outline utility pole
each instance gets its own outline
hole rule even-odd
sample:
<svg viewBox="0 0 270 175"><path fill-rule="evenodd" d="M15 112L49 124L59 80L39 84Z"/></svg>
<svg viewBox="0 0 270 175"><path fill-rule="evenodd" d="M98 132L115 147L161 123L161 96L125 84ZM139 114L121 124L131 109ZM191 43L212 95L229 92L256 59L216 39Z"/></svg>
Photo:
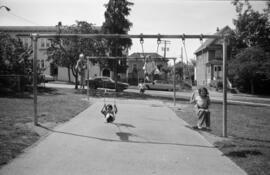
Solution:
<svg viewBox="0 0 270 175"><path fill-rule="evenodd" d="M161 40L161 43L164 44L164 47L162 48L164 52L164 58L166 58L166 57L167 47L169 51L169 48L166 46L171 43L169 40Z"/></svg>

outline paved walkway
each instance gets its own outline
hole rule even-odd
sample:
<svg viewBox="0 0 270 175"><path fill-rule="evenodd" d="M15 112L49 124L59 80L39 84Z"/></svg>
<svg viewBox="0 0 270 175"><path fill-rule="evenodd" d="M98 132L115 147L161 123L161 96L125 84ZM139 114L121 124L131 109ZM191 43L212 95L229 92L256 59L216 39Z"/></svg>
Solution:
<svg viewBox="0 0 270 175"><path fill-rule="evenodd" d="M116 175L123 174L127 175L150 174L171 175L175 174L190 175L198 174L207 175L231 175L233 174L242 175L246 173L242 170L209 143L197 132L188 128L185 122L177 117L174 112L159 101L125 100L118 100L117 103L119 110L115 124L108 124L104 122L104 118L100 115L100 110L103 104L101 100L95 101L93 105L70 121L58 127L48 136L14 160L0 170L0 175L47 175L51 174L56 175L87 175L91 174L104 175Z"/></svg>

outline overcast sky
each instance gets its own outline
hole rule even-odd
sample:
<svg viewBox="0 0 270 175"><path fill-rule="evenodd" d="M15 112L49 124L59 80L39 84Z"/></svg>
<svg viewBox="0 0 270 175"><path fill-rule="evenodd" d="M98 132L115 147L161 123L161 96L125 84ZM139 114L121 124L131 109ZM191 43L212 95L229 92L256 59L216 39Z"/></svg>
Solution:
<svg viewBox="0 0 270 175"><path fill-rule="evenodd" d="M129 34L159 34L213 34L216 30L217 27L222 28L227 25L234 29L232 21L236 16L235 9L230 0L143 0L129 0L134 3L129 18L133 25ZM104 4L108 2L108 0L0 0L0 5L7 5L12 10L8 13L4 8L0 9L0 26L31 26L35 25L42 26L55 26L60 20L63 25L70 25L75 23L75 20L83 20L100 26L104 21L104 15L105 9ZM166 56L179 58L181 50L181 40L171 40L170 49ZM194 52L200 45L200 40L187 40L186 42L187 54L189 58L194 58ZM145 39L144 48L145 52L157 52L157 44L156 40ZM139 39L134 39L130 53L142 51L140 46ZM253 1L252 4L255 9L260 10L265 7L265 1ZM159 54L163 55L163 51L161 50L162 44L159 49Z"/></svg>

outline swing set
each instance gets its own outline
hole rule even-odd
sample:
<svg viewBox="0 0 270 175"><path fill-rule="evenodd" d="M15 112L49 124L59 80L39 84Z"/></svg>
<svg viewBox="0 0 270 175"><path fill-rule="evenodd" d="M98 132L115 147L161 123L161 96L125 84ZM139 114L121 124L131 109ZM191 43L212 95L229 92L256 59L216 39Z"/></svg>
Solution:
<svg viewBox="0 0 270 175"><path fill-rule="evenodd" d="M223 39L223 95L223 137L227 137L227 80L227 40L228 36L226 35L185 35L186 34L178 35L145 35L141 34L139 35L117 34L40 34L34 33L32 34L20 34L16 36L21 37L29 37L32 39L33 47L33 77L34 111L34 125L38 125L37 114L37 43L38 39L43 38L53 38L57 37L64 38L76 37L85 38L90 38L94 39L101 38L105 39L110 38L110 39L133 38L139 38L141 43L142 41L143 43L143 39L157 39L158 44L157 49L158 49L160 43L160 39L162 38L173 39L180 39L183 41L186 39L200 39L202 42L202 39L206 38L219 39ZM174 77L174 105L175 103L175 75ZM112 58L109 57L105 59L122 59L116 57ZM173 58L174 60L174 66L175 64L175 58ZM174 74L175 72L175 65L174 67Z"/></svg>

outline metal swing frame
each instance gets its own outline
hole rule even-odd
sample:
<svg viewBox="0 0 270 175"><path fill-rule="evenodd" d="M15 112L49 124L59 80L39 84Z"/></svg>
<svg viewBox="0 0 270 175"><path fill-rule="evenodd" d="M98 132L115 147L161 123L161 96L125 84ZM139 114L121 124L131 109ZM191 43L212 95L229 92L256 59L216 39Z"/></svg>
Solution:
<svg viewBox="0 0 270 175"><path fill-rule="evenodd" d="M39 38L57 38L55 37L62 38L78 37L81 38L105 38L103 39L109 38L113 39L114 38L119 38L117 39L124 38L131 38L159 39L163 38L172 39L198 39L202 40L204 38L223 39L223 112L223 137L227 137L227 80L227 41L228 35L202 35L204 34L196 35L184 35L186 34L178 35L159 35L161 34L153 35L147 35L141 34L137 35L119 34L42 34L34 33L32 34L20 34L16 36L21 37L31 37L33 44L33 56L34 54L33 63L33 83L34 105L34 125L38 125L37 114L37 42Z"/></svg>

